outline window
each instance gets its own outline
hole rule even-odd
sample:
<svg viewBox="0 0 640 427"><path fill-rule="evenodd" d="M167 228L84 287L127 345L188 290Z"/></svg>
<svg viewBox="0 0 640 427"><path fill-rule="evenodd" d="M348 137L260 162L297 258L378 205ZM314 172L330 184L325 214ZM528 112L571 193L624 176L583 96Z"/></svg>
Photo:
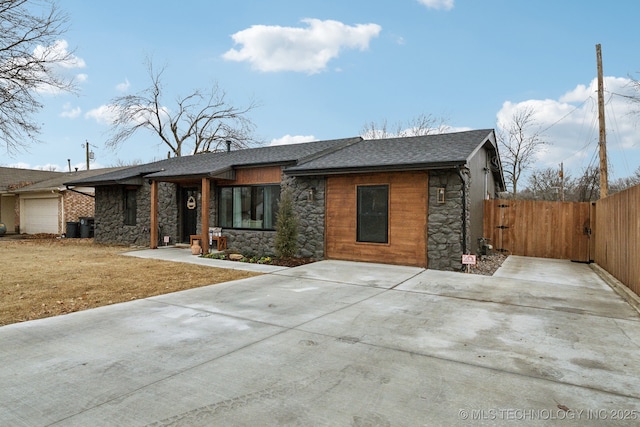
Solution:
<svg viewBox="0 0 640 427"><path fill-rule="evenodd" d="M219 226L225 228L236 228L270 230L275 229L275 222L280 194L280 185L268 185L266 186L253 186L221 187L219 193Z"/></svg>
<svg viewBox="0 0 640 427"><path fill-rule="evenodd" d="M388 195L389 189L388 185L379 185L375 186L357 186L357 242L384 243L388 243Z"/></svg>
<svg viewBox="0 0 640 427"><path fill-rule="evenodd" d="M136 199L137 193L136 189L124 189L124 225L136 225L137 209L137 201Z"/></svg>

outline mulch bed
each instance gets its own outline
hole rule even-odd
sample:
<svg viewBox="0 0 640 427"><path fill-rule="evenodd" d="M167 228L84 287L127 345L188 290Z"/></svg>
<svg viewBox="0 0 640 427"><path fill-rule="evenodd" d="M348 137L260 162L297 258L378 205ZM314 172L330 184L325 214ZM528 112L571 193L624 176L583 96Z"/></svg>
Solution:
<svg viewBox="0 0 640 427"><path fill-rule="evenodd" d="M316 262L316 260L311 258L282 258L278 259L273 259L270 265L289 267L295 267Z"/></svg>

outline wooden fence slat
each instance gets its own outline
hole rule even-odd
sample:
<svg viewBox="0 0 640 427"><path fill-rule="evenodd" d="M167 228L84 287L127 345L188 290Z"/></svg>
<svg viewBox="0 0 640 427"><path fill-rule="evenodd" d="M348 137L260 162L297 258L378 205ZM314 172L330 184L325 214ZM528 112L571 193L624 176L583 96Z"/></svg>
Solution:
<svg viewBox="0 0 640 427"><path fill-rule="evenodd" d="M595 248L595 262L623 283L635 293L640 295L640 220L640 185L638 185L610 196L597 202L595 207L596 217L594 231L596 243Z"/></svg>
<svg viewBox="0 0 640 427"><path fill-rule="evenodd" d="M589 242L589 235L585 233L584 224L589 224L590 210L590 203L558 202L519 200L505 200L495 199L484 201L485 222L484 226L485 236L491 239L492 244L496 249L509 254L536 257L563 259L569 259L577 261L590 261Z"/></svg>
<svg viewBox="0 0 640 427"><path fill-rule="evenodd" d="M594 261L624 284L636 294L640 295L640 184L594 203L557 202L514 200L486 200L484 206L484 236L490 238L494 248L507 254L560 259L570 259L576 261Z"/></svg>

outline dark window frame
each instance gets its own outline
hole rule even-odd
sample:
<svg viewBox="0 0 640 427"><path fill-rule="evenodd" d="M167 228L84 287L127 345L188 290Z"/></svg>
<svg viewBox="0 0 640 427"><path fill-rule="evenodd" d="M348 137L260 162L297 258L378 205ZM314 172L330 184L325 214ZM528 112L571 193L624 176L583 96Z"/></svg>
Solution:
<svg viewBox="0 0 640 427"><path fill-rule="evenodd" d="M133 226L137 225L137 188L124 188L123 195L123 211L124 217L123 219L124 225Z"/></svg>
<svg viewBox="0 0 640 427"><path fill-rule="evenodd" d="M221 228L237 230L268 231L275 231L277 214L281 189L281 184L260 184L225 186L218 186L217 194L218 206L218 224ZM248 203L244 197L249 196ZM240 204L240 211L236 210Z"/></svg>
<svg viewBox="0 0 640 427"><path fill-rule="evenodd" d="M356 190L357 207L356 214L357 218L356 231L356 241L360 243L389 244L389 202L390 186L387 184L377 184L375 185L357 185ZM384 191L384 197L381 197L380 191ZM384 227L380 227L383 223Z"/></svg>

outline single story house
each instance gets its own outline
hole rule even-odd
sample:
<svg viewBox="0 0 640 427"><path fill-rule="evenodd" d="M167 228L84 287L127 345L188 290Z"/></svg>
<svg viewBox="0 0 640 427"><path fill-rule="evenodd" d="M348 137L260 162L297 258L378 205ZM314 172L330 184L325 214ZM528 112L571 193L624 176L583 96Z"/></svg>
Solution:
<svg viewBox="0 0 640 427"><path fill-rule="evenodd" d="M5 224L8 233L20 233L20 209L19 198L14 191L29 185L62 175L62 172L24 169L20 168L0 167L0 223Z"/></svg>
<svg viewBox="0 0 640 427"><path fill-rule="evenodd" d="M95 208L94 197L94 189L90 187L80 187L76 188L64 186L64 182L75 179L84 179L110 172L122 168L107 168L70 172L59 172L51 178L29 185L18 188L11 192L18 197L19 233L36 234L41 233L62 235L66 233L66 222L78 222L81 217L93 217Z"/></svg>
<svg viewBox="0 0 640 427"><path fill-rule="evenodd" d="M185 156L132 167L89 178L68 181L67 185L95 187L95 237L98 242L140 245L156 248L160 245L188 242L191 235L206 235L211 227L220 227L230 247L247 254L264 255L273 254L277 208L280 194L287 189L292 193L299 224L299 256L321 259L338 259L412 265L444 270L460 270L462 253L476 253L476 242L483 230L483 199L496 198L505 186L494 130L485 129L453 133L363 141L361 137ZM205 237L202 248L208 251L209 243Z"/></svg>

